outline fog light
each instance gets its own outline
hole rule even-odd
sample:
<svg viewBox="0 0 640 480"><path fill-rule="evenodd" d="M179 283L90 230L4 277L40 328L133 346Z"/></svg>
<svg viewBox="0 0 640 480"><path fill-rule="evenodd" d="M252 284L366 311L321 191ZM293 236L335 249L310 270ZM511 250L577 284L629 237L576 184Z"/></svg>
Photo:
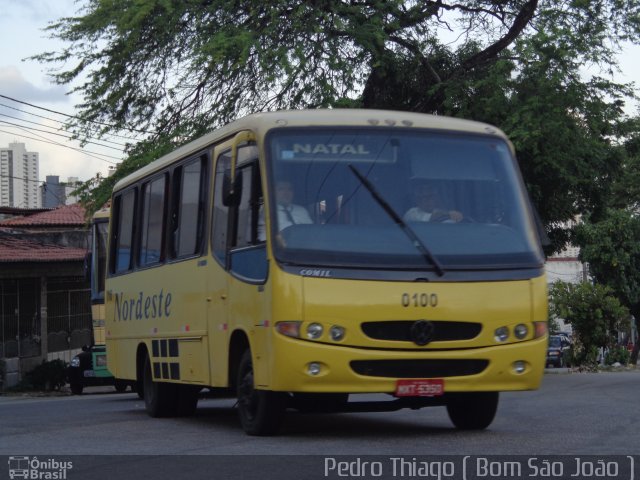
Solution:
<svg viewBox="0 0 640 480"><path fill-rule="evenodd" d="M321 324L317 323L313 323L307 326L307 336L308 338L313 340L317 339L321 337L323 333L323 328Z"/></svg>
<svg viewBox="0 0 640 480"><path fill-rule="evenodd" d="M517 339L521 340L525 338L528 334L528 327L524 324L518 324L514 329L514 334Z"/></svg>
<svg viewBox="0 0 640 480"><path fill-rule="evenodd" d="M340 341L344 338L345 332L344 328L339 326L335 325L331 327L330 332L331 339L334 341Z"/></svg>
<svg viewBox="0 0 640 480"><path fill-rule="evenodd" d="M499 327L499 328L495 330L495 337L494 337L497 342L504 342L508 339L509 335L509 331L507 327Z"/></svg>
<svg viewBox="0 0 640 480"><path fill-rule="evenodd" d="M524 361L517 361L512 364L513 371L517 374L521 374L525 372L526 368L526 362Z"/></svg>
<svg viewBox="0 0 640 480"><path fill-rule="evenodd" d="M320 374L321 370L321 364L317 362L310 362L307 367L307 371L309 375L316 376Z"/></svg>

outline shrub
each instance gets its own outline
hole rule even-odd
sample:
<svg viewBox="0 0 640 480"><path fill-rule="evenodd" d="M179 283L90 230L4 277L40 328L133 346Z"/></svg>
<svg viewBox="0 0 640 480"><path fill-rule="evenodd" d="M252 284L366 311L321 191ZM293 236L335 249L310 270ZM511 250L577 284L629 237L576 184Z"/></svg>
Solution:
<svg viewBox="0 0 640 480"><path fill-rule="evenodd" d="M61 360L57 359L50 361L43 361L43 363L27 373L21 383L20 387L25 389L42 390L56 390L65 385L66 370L66 363Z"/></svg>
<svg viewBox="0 0 640 480"><path fill-rule="evenodd" d="M630 360L630 353L628 349L622 346L617 346L612 348L606 353L605 358L605 365L612 365L617 362L623 365L627 365Z"/></svg>

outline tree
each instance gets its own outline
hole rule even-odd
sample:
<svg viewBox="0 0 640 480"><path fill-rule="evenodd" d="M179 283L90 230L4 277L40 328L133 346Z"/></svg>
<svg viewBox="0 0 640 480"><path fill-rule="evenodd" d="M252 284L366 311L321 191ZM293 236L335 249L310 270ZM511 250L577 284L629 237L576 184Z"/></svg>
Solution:
<svg viewBox="0 0 640 480"><path fill-rule="evenodd" d="M561 318L572 325L575 342L573 354L578 365L595 363L598 347L609 348L615 346L617 332L628 326L629 312L614 295L612 290L605 286L587 283L574 284L557 281L550 288L550 312L552 317Z"/></svg>
<svg viewBox="0 0 640 480"><path fill-rule="evenodd" d="M589 271L596 282L610 288L628 309L634 317L636 326L640 328L640 218L630 211L617 209L608 209L603 220L592 223L589 218L575 228L575 242L580 248L580 259L589 264ZM637 364L640 342L636 342L631 359L632 364Z"/></svg>
<svg viewBox="0 0 640 480"><path fill-rule="evenodd" d="M595 209L609 187L609 176L621 167L610 139L620 134L623 100L633 93L628 87L599 79L583 82L578 71L584 62L614 69L615 53L620 41L638 41L640 6L632 0L554 2L550 0L464 0L460 2L384 0L331 0L258 2L253 0L86 0L80 16L62 19L48 28L52 36L66 41L68 46L59 52L48 52L34 58L64 68L52 71L53 78L84 96L79 115L68 127L81 139L125 129L146 132L146 147L161 137L163 145L177 145L244 113L282 108L357 106L463 116L496 124L513 137L531 195L554 240L554 249L562 246L567 236L555 224L572 218L584 206ZM127 160L116 174L115 180L138 164Z"/></svg>

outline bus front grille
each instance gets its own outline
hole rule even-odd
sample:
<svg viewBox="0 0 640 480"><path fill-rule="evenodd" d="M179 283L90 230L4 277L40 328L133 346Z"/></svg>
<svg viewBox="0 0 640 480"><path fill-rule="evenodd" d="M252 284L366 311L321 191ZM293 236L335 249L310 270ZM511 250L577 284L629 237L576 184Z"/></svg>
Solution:
<svg viewBox="0 0 640 480"><path fill-rule="evenodd" d="M437 378L472 375L481 373L489 364L489 360L457 360L355 360L350 363L352 370L358 374L368 376L400 378Z"/></svg>
<svg viewBox="0 0 640 480"><path fill-rule="evenodd" d="M385 321L365 322L361 324L362 331L370 338L378 340L403 341L412 341L411 334L411 329L416 321L397 320L399 321ZM483 324L470 322L444 321L429 321L433 326L433 331L431 341L448 341L469 340L475 338L480 332Z"/></svg>

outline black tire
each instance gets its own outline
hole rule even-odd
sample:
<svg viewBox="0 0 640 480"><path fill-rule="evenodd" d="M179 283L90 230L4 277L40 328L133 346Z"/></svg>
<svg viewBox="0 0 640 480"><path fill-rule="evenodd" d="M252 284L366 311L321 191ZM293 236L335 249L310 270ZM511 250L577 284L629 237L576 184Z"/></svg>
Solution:
<svg viewBox="0 0 640 480"><path fill-rule="evenodd" d="M125 381L116 379L114 385L116 392L120 393L124 393L126 390L128 385L127 384Z"/></svg>
<svg viewBox="0 0 640 480"><path fill-rule="evenodd" d="M81 395L83 392L83 385L81 384L70 384L70 388L72 393L75 395Z"/></svg>
<svg viewBox="0 0 640 480"><path fill-rule="evenodd" d="M499 400L499 392L474 392L472 393L452 393L447 395L446 404L449 416L456 428L466 430L482 430L488 427L492 422L496 413Z"/></svg>
<svg viewBox="0 0 640 480"><path fill-rule="evenodd" d="M243 429L248 435L261 436L273 435L278 431L281 425L288 397L284 393L255 389L251 352L247 349L243 355L239 365L236 385L239 417Z"/></svg>
<svg viewBox="0 0 640 480"><path fill-rule="evenodd" d="M175 415L177 410L177 385L169 383L159 382L154 381L152 375L150 358L148 356L145 361L144 372L144 398L146 411L150 416L155 418L160 417L167 417Z"/></svg>

